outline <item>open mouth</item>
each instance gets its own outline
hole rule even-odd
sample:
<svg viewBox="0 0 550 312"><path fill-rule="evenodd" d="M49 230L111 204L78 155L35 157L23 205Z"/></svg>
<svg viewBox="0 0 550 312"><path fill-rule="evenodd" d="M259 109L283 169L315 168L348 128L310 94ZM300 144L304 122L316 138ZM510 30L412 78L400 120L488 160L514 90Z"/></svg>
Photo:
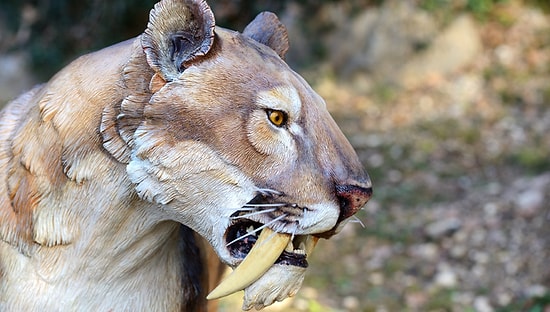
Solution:
<svg viewBox="0 0 550 312"><path fill-rule="evenodd" d="M248 219L239 217L247 214L248 212L237 211L233 216L234 222L226 231L225 236L227 247L232 257L242 260L230 275L224 280L208 295L206 299L215 299L223 297L244 289L252 284L268 271L274 264L295 266L303 268L308 267L307 255L311 253L319 238L311 235L296 235L277 232L268 227L272 223L264 224Z"/></svg>
<svg viewBox="0 0 550 312"><path fill-rule="evenodd" d="M230 226L226 232L226 240L227 246L232 257L239 259L244 259L250 252L250 251L260 236L262 224L251 220L241 220ZM308 266L306 250L307 249L306 244L311 237L308 235L296 235L289 241L284 250L276 260L275 264L291 265L306 268Z"/></svg>

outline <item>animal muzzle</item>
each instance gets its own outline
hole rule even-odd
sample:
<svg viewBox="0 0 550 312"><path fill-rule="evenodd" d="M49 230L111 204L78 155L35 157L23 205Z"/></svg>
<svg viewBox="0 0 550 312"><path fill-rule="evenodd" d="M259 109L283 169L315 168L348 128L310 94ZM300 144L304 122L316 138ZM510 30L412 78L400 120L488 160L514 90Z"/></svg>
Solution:
<svg viewBox="0 0 550 312"><path fill-rule="evenodd" d="M207 299L217 299L248 287L255 282L268 271L271 266L284 256L285 250L290 250L291 253L295 253L300 250L299 255L303 255L303 262L307 264L305 260L306 256L310 254L314 248L319 238L329 238L337 233L342 222L356 213L365 205L372 195L372 188L369 180L367 183L362 183L356 182L348 184L338 185L335 188L336 196L339 202L340 212L338 220L334 228L324 233L294 237L294 235L283 233L278 233L267 227L262 230L259 236L238 267L219 285L207 296ZM229 233L237 231L237 237L242 228L237 227L229 231ZM297 264L288 262L287 265L295 265ZM297 250L295 245L300 245ZM228 237L230 240L233 236Z"/></svg>
<svg viewBox="0 0 550 312"><path fill-rule="evenodd" d="M366 204L371 197L373 192L370 181L366 183L355 182L350 184L336 185L336 196L339 202L340 212L338 220L335 226L329 231L314 235L316 236L327 239L337 233L341 223L342 222L355 214Z"/></svg>

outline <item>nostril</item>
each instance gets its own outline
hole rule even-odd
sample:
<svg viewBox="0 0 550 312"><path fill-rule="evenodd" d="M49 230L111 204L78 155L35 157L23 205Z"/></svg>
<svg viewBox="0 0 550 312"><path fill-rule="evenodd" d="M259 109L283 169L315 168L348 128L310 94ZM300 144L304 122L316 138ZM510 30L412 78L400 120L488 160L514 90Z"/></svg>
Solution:
<svg viewBox="0 0 550 312"><path fill-rule="evenodd" d="M373 191L369 183L367 187L365 184L365 187L353 184L343 185L336 185L336 195L340 204L340 215L334 228L324 233L316 234L316 236L327 239L329 238L338 232L338 228L342 221L352 216L360 210L368 201L372 195Z"/></svg>
<svg viewBox="0 0 550 312"><path fill-rule="evenodd" d="M373 194L372 187L363 187L355 185L336 185L336 194L340 202L340 215L339 220L343 220L353 215L359 211L368 201Z"/></svg>

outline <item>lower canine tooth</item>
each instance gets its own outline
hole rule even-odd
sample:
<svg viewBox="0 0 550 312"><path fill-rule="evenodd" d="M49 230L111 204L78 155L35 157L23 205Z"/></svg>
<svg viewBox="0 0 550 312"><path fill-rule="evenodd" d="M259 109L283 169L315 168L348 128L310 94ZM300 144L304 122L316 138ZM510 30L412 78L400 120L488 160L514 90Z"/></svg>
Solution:
<svg viewBox="0 0 550 312"><path fill-rule="evenodd" d="M294 247L292 241L289 241L289 242L286 247L285 250L285 251L289 252L293 252L294 251Z"/></svg>
<svg viewBox="0 0 550 312"><path fill-rule="evenodd" d="M305 248L306 254L307 256L311 255L311 254L317 243L319 239L318 237L314 236L308 236L308 238L306 241Z"/></svg>
<svg viewBox="0 0 550 312"><path fill-rule="evenodd" d="M217 299L231 294L246 288L257 280L270 268L285 249L288 244L292 244L290 234L277 233L268 228L264 228L260 234L256 242L248 254L238 267L207 296L207 299Z"/></svg>

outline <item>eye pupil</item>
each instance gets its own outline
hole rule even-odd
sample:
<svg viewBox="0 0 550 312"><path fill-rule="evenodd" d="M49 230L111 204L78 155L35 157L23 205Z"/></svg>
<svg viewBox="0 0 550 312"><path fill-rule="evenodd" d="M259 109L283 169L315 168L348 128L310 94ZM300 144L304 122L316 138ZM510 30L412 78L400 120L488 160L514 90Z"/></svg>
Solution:
<svg viewBox="0 0 550 312"><path fill-rule="evenodd" d="M267 112L270 122L276 126L280 127L284 125L286 122L287 117L285 113L281 111L275 110L268 110Z"/></svg>

